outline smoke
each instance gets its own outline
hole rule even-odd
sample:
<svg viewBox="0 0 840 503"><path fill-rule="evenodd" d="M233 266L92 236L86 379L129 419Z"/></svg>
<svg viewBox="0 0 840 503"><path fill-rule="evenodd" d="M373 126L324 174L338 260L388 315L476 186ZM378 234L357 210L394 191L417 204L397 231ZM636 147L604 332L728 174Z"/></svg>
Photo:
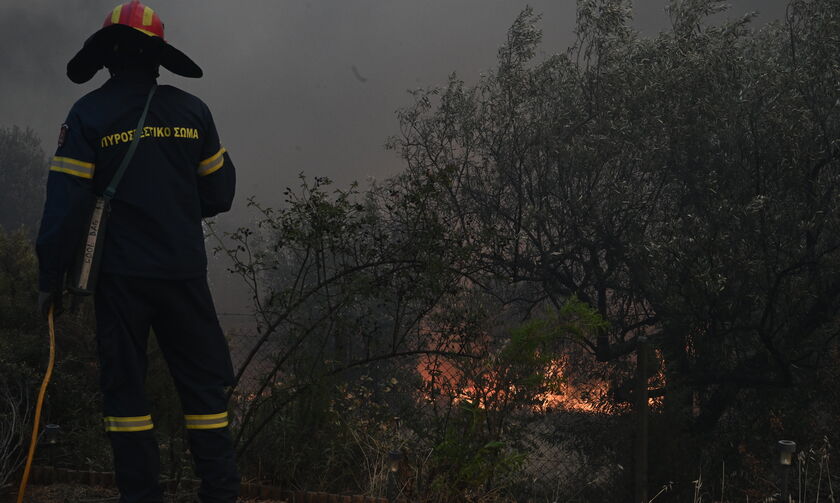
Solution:
<svg viewBox="0 0 840 503"><path fill-rule="evenodd" d="M469 81L494 64L497 47L503 42L505 30L527 2L498 0L364 0L346 1L256 0L240 3L199 0L149 2L166 23L167 39L196 60L205 69L205 79L182 79L163 70L162 80L201 96L213 110L222 138L240 169L240 193L273 202L284 186L295 184L298 172L329 176L342 184L371 177L384 178L399 170L399 161L381 147L388 136L396 132L395 109L408 103L407 89L444 83L448 74L454 71ZM64 75L66 63L116 3L112 0L72 0L59 3L48 0L6 0L0 8L0 40L5 49L0 56L4 75L0 82L0 125L30 125L42 137L46 150L51 150L61 122L75 99L103 83L106 77L103 71L87 85L75 86ZM544 52L560 52L572 42L576 2L544 0L531 3L543 16ZM668 26L663 1L636 1L636 24L645 33ZM762 21L782 15L784 0L736 1L729 14L734 16L753 9L765 10Z"/></svg>
<svg viewBox="0 0 840 503"><path fill-rule="evenodd" d="M471 83L494 64L497 50L515 16L529 3L542 15L543 53L561 52L574 41L575 2L571 0L353 0L250 0L246 2L195 0L163 1L147 0L165 22L167 40L193 58L204 69L205 77L197 80L181 78L162 70L161 83L174 85L200 96L212 109L222 140L238 167L238 201L232 212L220 220L228 225L243 220L246 197L253 195L267 204L278 204L284 187L297 185L297 174L328 176L343 186L352 181L387 177L401 170L400 160L382 147L387 137L398 132L394 110L409 103L408 89L443 84L452 71ZM42 139L46 153L51 154L60 126L74 100L105 82L105 71L83 86L73 85L65 76L65 64L100 25L116 0L5 0L0 7L0 67L4 70L0 85L0 126L31 126ZM636 0L636 27L648 35L668 26L664 0ZM728 16L739 16L750 10L764 11L759 23L783 16L785 0L735 0Z"/></svg>

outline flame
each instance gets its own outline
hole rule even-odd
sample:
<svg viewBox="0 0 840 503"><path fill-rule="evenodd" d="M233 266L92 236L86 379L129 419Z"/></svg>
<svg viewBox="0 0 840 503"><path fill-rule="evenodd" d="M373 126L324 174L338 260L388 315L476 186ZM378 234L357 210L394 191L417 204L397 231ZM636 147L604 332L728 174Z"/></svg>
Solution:
<svg viewBox="0 0 840 503"><path fill-rule="evenodd" d="M609 381L601 377L582 378L574 372L570 355L564 355L553 360L541 371L542 389L535 392L531 387L513 384L502 368L495 368L486 364L470 371L470 375L460 366L450 359L439 355L430 355L419 358L416 369L423 382L422 395L427 401L445 398L454 402L468 401L481 408L494 409L507 407L518 400L527 404L533 411L546 412L558 410L597 414L611 414L627 412L633 406L629 403L616 403L611 394L611 386ZM648 381L648 389L665 388L664 369L660 366ZM661 396L648 397L649 408L660 409L664 403ZM658 361L662 361L661 353L657 351Z"/></svg>
<svg viewBox="0 0 840 503"><path fill-rule="evenodd" d="M432 400L443 397L456 402L468 401L481 408L494 409L509 407L517 400L522 400L534 411L546 412L557 409L561 410L591 413L605 413L601 404L605 403L610 390L609 383L602 379L595 379L582 383L573 383L568 357L561 357L549 363L540 376L542 383L535 392L533 386L513 384L503 370L486 366L472 372L472 376L467 376L464 371L447 358L435 355L420 358L416 369L423 381L423 397Z"/></svg>

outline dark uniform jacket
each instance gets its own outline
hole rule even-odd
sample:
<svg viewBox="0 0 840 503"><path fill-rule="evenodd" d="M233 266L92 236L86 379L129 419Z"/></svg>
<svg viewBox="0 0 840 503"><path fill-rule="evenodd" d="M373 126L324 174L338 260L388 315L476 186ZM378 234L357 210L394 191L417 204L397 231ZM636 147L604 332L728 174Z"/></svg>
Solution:
<svg viewBox="0 0 840 503"><path fill-rule="evenodd" d="M163 279L183 279L203 276L207 272L202 219L228 210L234 198L235 170L226 150L222 147L209 109L200 99L175 87L164 85L158 87L152 100L139 145L112 199L101 272L119 275ZM47 185L47 197L37 242L40 290L52 292L62 289L63 278L83 238L95 194L103 193L127 152L153 80L149 75L114 76L101 87L78 100L73 106L61 131L58 148L51 162Z"/></svg>

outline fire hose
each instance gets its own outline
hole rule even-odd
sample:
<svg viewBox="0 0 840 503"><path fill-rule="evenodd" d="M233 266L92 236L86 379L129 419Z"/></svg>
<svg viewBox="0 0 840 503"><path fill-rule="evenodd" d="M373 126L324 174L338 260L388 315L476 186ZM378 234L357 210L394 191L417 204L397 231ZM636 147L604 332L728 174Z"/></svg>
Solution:
<svg viewBox="0 0 840 503"><path fill-rule="evenodd" d="M25 466L17 498L17 503L22 503L29 477L32 463L35 453L40 426L40 419L45 393L51 377L54 365L55 357L55 338L54 315L54 305L51 304L48 315L48 319L50 342L49 362L40 389L37 399L32 434Z"/></svg>

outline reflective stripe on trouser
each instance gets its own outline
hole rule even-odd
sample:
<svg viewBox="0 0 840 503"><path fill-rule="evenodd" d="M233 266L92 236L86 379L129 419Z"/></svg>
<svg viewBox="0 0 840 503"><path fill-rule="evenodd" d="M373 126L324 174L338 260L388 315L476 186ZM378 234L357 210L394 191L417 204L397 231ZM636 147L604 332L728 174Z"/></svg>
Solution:
<svg viewBox="0 0 840 503"><path fill-rule="evenodd" d="M152 420L151 415L146 415L144 416L136 416L122 417L108 416L104 418L105 427L105 431L112 432L135 432L151 430L154 426Z"/></svg>
<svg viewBox="0 0 840 503"><path fill-rule="evenodd" d="M229 422L228 411L218 413L206 414L184 414L185 422L189 437L190 449L193 455L196 473L202 481L198 491L198 496L202 503L219 503L235 501L238 495L239 478L233 453L233 444L228 426Z"/></svg>
<svg viewBox="0 0 840 503"><path fill-rule="evenodd" d="M211 414L191 414L185 415L186 429L216 429L228 426L228 414L226 411L221 413Z"/></svg>

